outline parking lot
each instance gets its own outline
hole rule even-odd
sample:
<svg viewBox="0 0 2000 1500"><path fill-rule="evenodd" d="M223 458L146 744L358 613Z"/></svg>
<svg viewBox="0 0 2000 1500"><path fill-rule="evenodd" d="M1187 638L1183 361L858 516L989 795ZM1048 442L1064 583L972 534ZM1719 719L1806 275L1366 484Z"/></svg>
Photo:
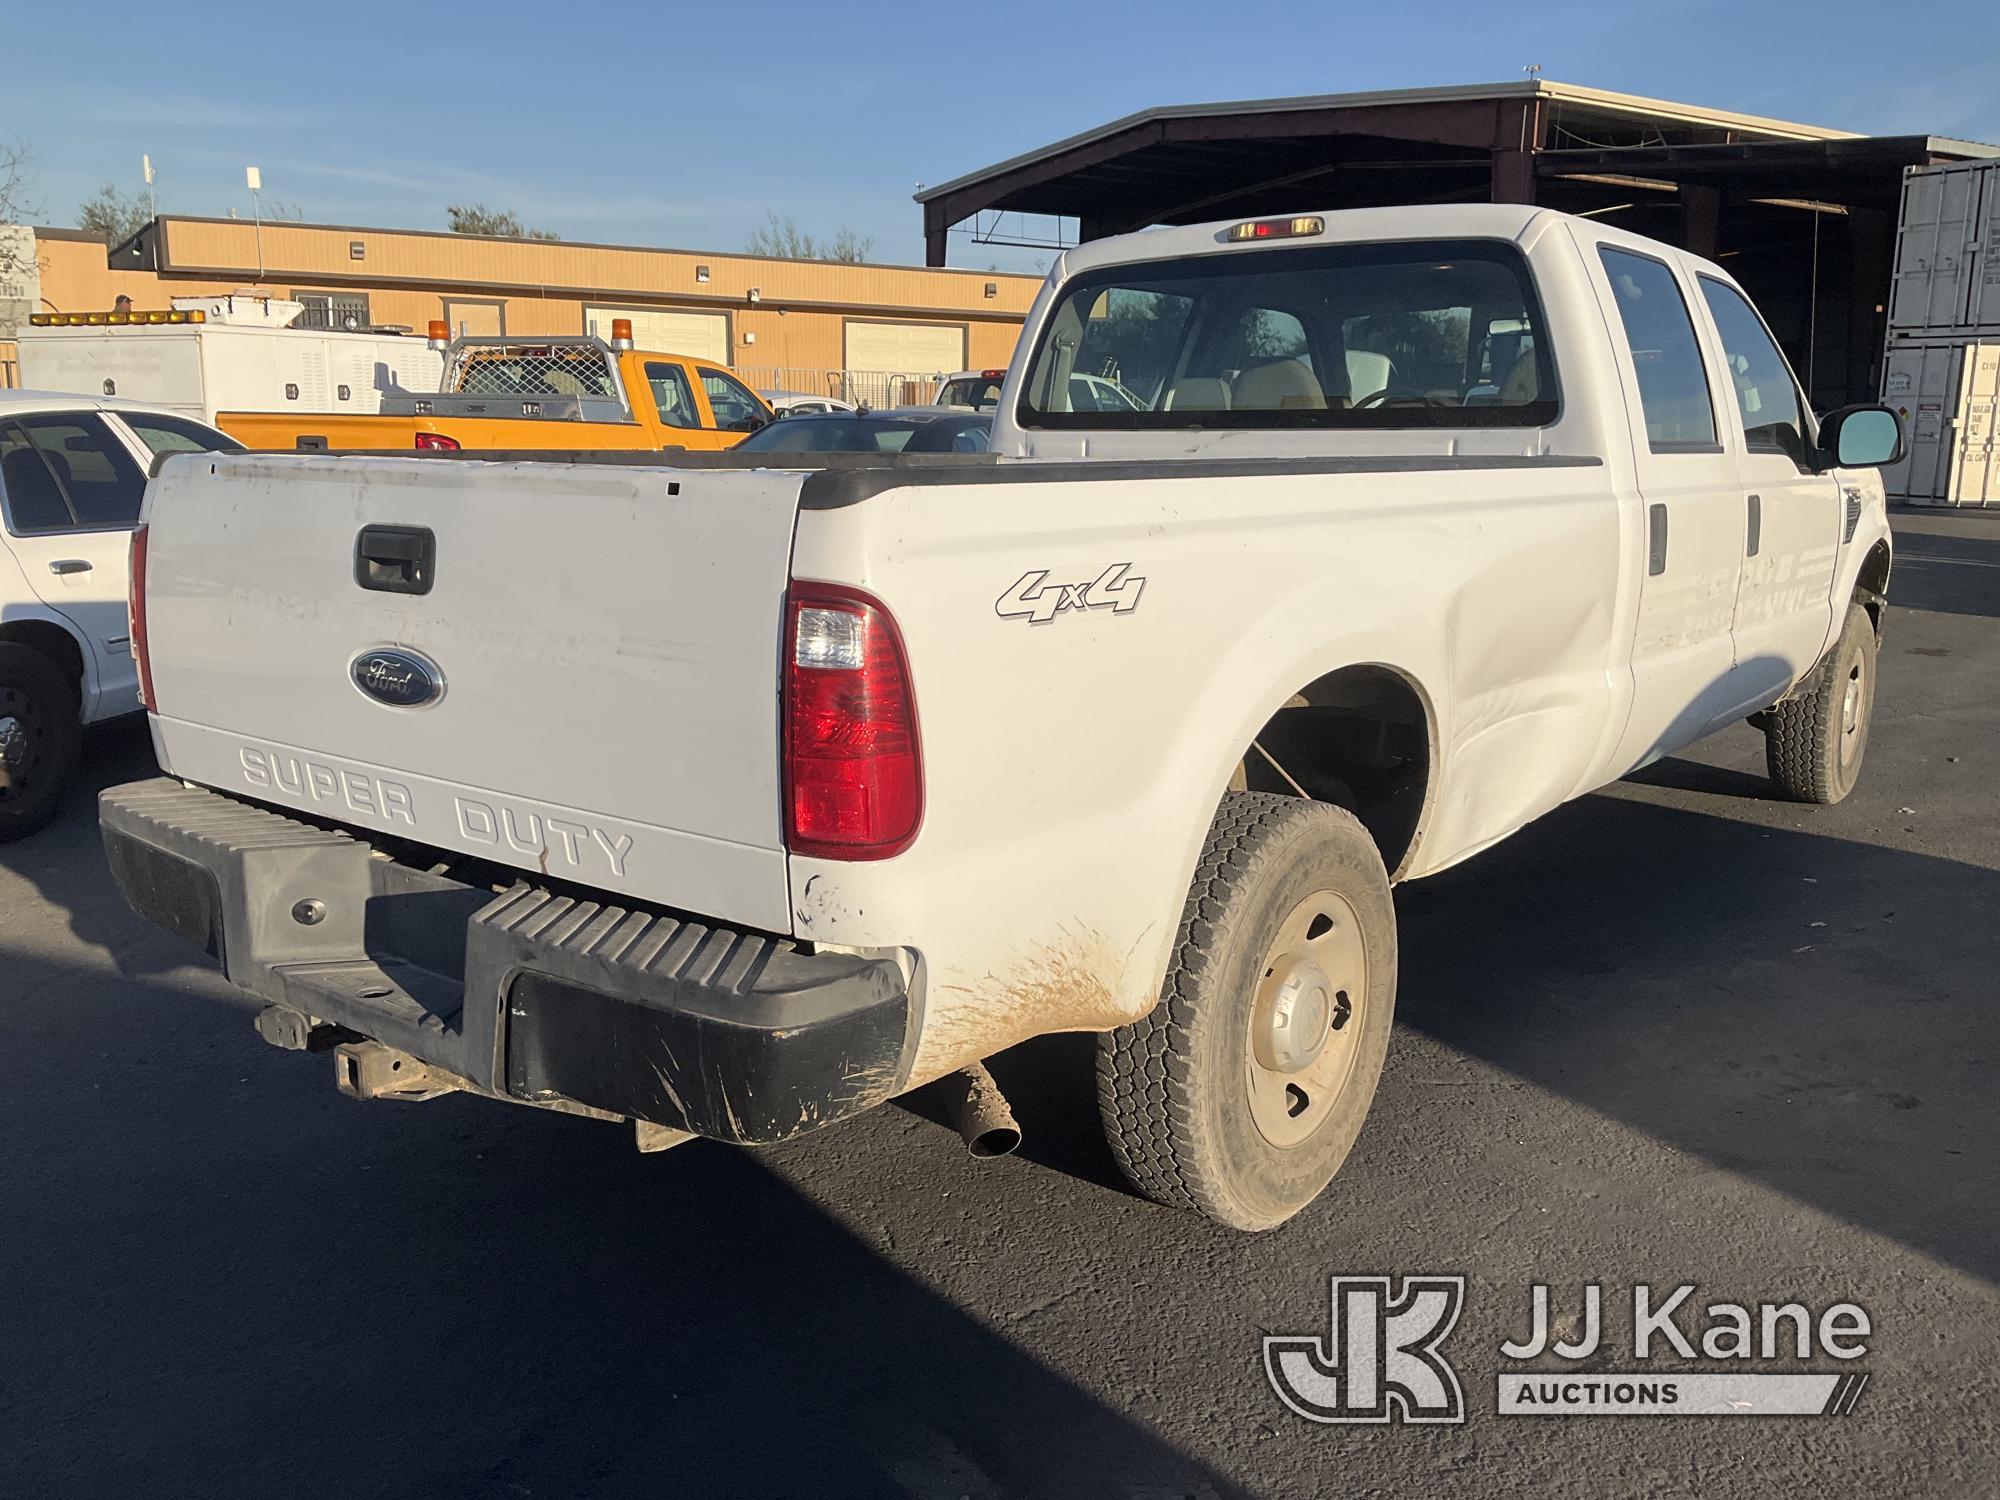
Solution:
<svg viewBox="0 0 2000 1500"><path fill-rule="evenodd" d="M1853 799L1823 810L1765 801L1761 738L1741 727L1545 819L1495 851L1398 894L1404 962L1397 1037L1370 1125L1336 1185L1287 1228L1247 1238L1135 1198L1097 1135L1088 1037L1047 1038L997 1060L1027 1136L1018 1156L976 1164L923 1099L754 1155L703 1143L644 1158L615 1127L467 1099L358 1105L336 1095L327 1059L269 1050L209 965L127 911L105 876L89 797L79 793L56 828L0 853L0 1283L6 1290L0 1445L13 1495L651 1496L692 1493L946 1497L1819 1492L1957 1495L2000 1492L1996 1172L2000 1046L2000 517L1903 514L1869 766ZM1493 1413L1498 1343L1525 1330L1528 1285L1548 1281L1563 1306L1585 1281L1699 1285L1697 1300L1859 1302L1872 1316L1866 1397L1848 1417L1783 1420L1513 1419ZM1313 1427L1280 1406L1259 1368L1263 1333L1325 1332L1329 1273L1466 1274L1467 1309L1449 1344L1470 1408L1462 1427ZM149 774L145 730L125 722L93 736L92 786Z"/></svg>

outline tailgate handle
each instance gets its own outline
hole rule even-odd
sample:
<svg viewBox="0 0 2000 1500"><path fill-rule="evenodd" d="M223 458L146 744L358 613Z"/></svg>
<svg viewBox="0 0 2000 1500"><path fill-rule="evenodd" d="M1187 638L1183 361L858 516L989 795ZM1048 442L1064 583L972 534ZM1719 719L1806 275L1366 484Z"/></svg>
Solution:
<svg viewBox="0 0 2000 1500"><path fill-rule="evenodd" d="M388 525L372 525L362 529L356 542L354 571L357 584L365 590L421 595L431 591L435 561L435 534L428 528Z"/></svg>

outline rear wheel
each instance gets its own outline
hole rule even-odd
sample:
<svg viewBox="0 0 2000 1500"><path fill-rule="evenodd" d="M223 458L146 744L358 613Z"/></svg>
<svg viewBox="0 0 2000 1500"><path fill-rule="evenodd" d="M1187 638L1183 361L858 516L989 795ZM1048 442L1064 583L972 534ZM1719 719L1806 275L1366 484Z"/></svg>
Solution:
<svg viewBox="0 0 2000 1500"><path fill-rule="evenodd" d="M1851 604L1834 650L1815 672L1811 685L1769 711L1764 720L1769 774L1783 795L1796 802L1837 804L1855 788L1861 770L1871 726L1878 646L1872 618L1860 604Z"/></svg>
<svg viewBox="0 0 2000 1500"><path fill-rule="evenodd" d="M1186 905L1160 1004L1146 1017L1099 1039L1099 1104L1111 1147L1132 1183L1150 1197L1247 1231L1271 1228L1306 1207L1330 1181L1351 1150L1376 1089L1390 1037L1396 982L1396 929L1387 876L1373 842L1352 815L1331 805L1260 793L1231 792L1216 815Z"/></svg>
<svg viewBox="0 0 2000 1500"><path fill-rule="evenodd" d="M0 843L20 838L39 830L53 817L80 758L81 736L78 699L66 676L40 652L16 643L0 643Z"/></svg>

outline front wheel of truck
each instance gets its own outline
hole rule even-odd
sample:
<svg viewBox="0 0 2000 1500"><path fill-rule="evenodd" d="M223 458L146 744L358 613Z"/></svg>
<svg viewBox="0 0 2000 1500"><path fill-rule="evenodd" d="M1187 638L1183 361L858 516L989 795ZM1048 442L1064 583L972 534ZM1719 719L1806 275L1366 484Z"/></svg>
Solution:
<svg viewBox="0 0 2000 1500"><path fill-rule="evenodd" d="M1389 1042L1396 987L1397 935L1388 877L1373 841L1352 814L1330 805L1263 793L1227 793L1211 827L1185 906L1159 1004L1146 1017L1100 1037L1097 1072L1100 1108L1110 1146L1130 1181L1148 1197L1247 1231L1272 1228L1299 1212L1321 1192L1349 1155L1375 1093Z"/></svg>
<svg viewBox="0 0 2000 1500"><path fill-rule="evenodd" d="M1858 782L1871 726L1878 647L1874 624L1865 607L1851 603L1839 638L1831 654L1815 671L1811 686L1770 710L1763 719L1769 776L1788 800L1830 805L1844 799Z"/></svg>

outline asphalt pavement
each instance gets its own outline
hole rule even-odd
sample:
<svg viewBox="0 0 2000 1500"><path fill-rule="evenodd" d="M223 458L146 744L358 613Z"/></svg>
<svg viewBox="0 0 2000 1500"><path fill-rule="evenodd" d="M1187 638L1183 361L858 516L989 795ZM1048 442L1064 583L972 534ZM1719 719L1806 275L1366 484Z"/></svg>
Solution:
<svg viewBox="0 0 2000 1500"><path fill-rule="evenodd" d="M1538 822L1495 851L1398 893L1404 961L1397 1034L1372 1119L1335 1187L1284 1230L1247 1238L1135 1198L1096 1133L1088 1038L1045 1038L995 1062L1027 1134L1018 1156L975 1164L923 1099L757 1154L701 1143L642 1158L623 1129L475 1100L356 1104L335 1094L329 1061L262 1046L245 1007L200 957L129 914L108 881L85 791L54 829L0 853L0 1492L27 1497L1011 1497L2000 1495L2000 1173L2000 516L1903 515L1870 758L1858 793L1830 810L1767 801L1760 737L1743 726ZM1845 1417L1499 1417L1499 1343L1525 1332L1531 1283L1570 1309L1588 1280L1606 1288L1606 1353L1585 1368L1631 1368L1629 1288L1696 1283L1690 1329L1707 1301L1857 1303L1869 1313L1865 1395ZM1466 1420L1454 1425L1314 1425L1284 1409L1261 1373L1264 1334L1326 1332L1330 1274L1464 1275L1465 1311L1443 1347L1466 1388ZM92 788L151 773L144 728L122 723L90 735Z"/></svg>

